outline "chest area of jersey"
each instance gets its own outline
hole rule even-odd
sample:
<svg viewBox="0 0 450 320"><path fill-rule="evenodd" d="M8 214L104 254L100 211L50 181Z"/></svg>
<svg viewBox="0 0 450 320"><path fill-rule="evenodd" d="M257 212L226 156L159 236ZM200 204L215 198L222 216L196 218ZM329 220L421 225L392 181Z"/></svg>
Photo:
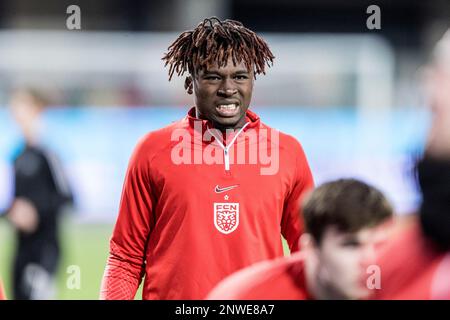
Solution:
<svg viewBox="0 0 450 320"><path fill-rule="evenodd" d="M209 221L213 218L215 228L220 232L226 234L234 232L238 228L240 223L268 219L273 222L278 220L281 215L284 201L289 192L292 181L290 175L283 171L275 175L262 175L258 166L244 165L232 165L228 171L224 169L224 165L172 165L159 172L159 179L158 198L160 202L160 208L165 208L158 213L172 215L172 211L179 218L195 221L201 225L202 221Z"/></svg>

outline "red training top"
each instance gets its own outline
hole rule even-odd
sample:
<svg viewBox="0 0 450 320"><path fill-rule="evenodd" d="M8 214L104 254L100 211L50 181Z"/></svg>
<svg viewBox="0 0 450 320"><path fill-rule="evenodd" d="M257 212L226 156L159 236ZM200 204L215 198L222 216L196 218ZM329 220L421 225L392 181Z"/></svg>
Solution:
<svg viewBox="0 0 450 320"><path fill-rule="evenodd" d="M240 271L227 278L218 285L207 297L210 300L308 300L313 298L307 293L304 270L304 258L301 252L293 255L287 258L280 258L273 261L264 261Z"/></svg>
<svg viewBox="0 0 450 320"><path fill-rule="evenodd" d="M3 284L1 278L0 281L0 300L6 300L6 296L4 290Z"/></svg>
<svg viewBox="0 0 450 320"><path fill-rule="evenodd" d="M450 253L439 251L432 242L423 236L419 223L416 221L402 233L390 244L379 253L378 264L381 271L381 289L376 291L375 298L385 300L411 300L450 299Z"/></svg>
<svg viewBox="0 0 450 320"><path fill-rule="evenodd" d="M238 132L221 141L220 132L215 132L209 121L196 119L193 107L185 118L162 129L147 134L138 144L131 158L124 183L119 213L110 243L110 253L102 282L101 299L133 299L141 279L145 276L142 299L203 299L218 282L230 274L253 263L283 255L280 233L285 237L292 251L298 250L298 240L304 229L299 215L300 199L305 191L313 187L313 180L305 155L299 142L294 138L269 127L262 123L257 115L248 110L246 116L247 124Z"/></svg>

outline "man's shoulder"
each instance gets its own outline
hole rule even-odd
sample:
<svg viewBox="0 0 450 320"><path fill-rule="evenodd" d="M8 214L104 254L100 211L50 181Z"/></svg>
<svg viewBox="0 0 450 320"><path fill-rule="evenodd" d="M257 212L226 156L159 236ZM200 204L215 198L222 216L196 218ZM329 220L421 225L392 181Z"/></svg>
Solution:
<svg viewBox="0 0 450 320"><path fill-rule="evenodd" d="M34 172L41 172L41 170L45 168L46 165L49 165L49 161L48 156L51 152L44 150L44 148L40 146L36 146L30 147L31 146L26 146L15 156L14 161L14 165L18 168L22 168L27 171L31 168L35 169Z"/></svg>
<svg viewBox="0 0 450 320"><path fill-rule="evenodd" d="M289 276L288 271L289 267L299 261L289 258L280 258L273 260L260 262L237 272L233 274L224 280L212 291L208 297L211 300L242 300L261 299L277 294L274 285L275 284L283 286L284 280Z"/></svg>
<svg viewBox="0 0 450 320"><path fill-rule="evenodd" d="M444 256L430 240L425 237L421 228L419 219L415 219L414 221L396 234L392 236L391 240L377 252L377 264L383 273L383 287L375 293L377 299L429 299L432 289L431 285L433 275L437 269ZM404 261L409 261L405 267Z"/></svg>

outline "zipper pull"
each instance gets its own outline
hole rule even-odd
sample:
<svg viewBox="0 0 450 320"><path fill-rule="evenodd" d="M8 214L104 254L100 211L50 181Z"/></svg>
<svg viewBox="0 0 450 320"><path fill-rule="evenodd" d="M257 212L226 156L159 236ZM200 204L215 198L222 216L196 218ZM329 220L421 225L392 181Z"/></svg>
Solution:
<svg viewBox="0 0 450 320"><path fill-rule="evenodd" d="M229 159L228 149L226 147L224 150L224 156L225 170L228 171L230 170L230 166Z"/></svg>

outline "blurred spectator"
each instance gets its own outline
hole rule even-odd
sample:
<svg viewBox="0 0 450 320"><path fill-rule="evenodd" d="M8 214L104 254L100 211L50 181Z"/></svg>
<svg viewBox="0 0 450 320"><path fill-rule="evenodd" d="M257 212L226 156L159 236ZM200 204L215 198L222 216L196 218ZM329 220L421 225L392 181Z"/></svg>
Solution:
<svg viewBox="0 0 450 320"><path fill-rule="evenodd" d="M36 91L26 89L13 92L10 103L10 108L13 115L22 132L25 144L23 149L14 161L14 177L15 181L14 198L11 206L7 213L7 217L17 231L17 247L13 270L13 299L47 299L52 298L55 291L54 284L54 277L56 273L60 255L58 232L58 215L64 204L72 203L72 194L61 167L54 155L42 147L39 140L40 120L47 103L43 95Z"/></svg>
<svg viewBox="0 0 450 320"><path fill-rule="evenodd" d="M433 113L432 125L428 138L425 155L417 165L419 181L423 196L423 201L417 220L395 239L392 244L380 252L379 263L382 276L382 289L377 293L376 298L383 299L450 299L450 29L435 47L433 62L426 69L426 83L430 99L429 103Z"/></svg>
<svg viewBox="0 0 450 320"><path fill-rule="evenodd" d="M384 242L388 234L383 222L392 216L392 207L380 191L362 182L352 179L343 179L323 184L315 189L306 199L302 208L306 228L306 232L300 239L302 251L290 257L260 263L238 272L223 281L209 295L209 299L255 300L266 299L274 300L339 299L358 299L367 298L370 293L367 283L367 271L363 266L374 258L374 247Z"/></svg>

